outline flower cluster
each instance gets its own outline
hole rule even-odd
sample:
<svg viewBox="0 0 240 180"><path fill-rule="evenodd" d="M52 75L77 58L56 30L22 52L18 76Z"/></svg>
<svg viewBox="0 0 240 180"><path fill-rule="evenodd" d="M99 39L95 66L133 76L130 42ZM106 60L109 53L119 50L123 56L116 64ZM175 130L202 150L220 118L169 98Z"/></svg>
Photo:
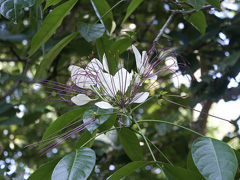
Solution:
<svg viewBox="0 0 240 180"><path fill-rule="evenodd" d="M81 89L81 93L78 94L72 97L71 100L74 104L81 106L86 104L92 101L98 101L94 104L102 109L119 108L123 109L133 103L143 103L149 97L149 93L147 91L156 86L156 82L158 81L158 77L162 75L166 72L179 65L176 60L175 54L167 53L158 54L150 60L146 51L143 51L141 55L137 48L133 44L132 47L135 56L137 72L132 71L130 72L123 67L118 70L115 75L110 74L109 67L105 53L103 56L102 63L97 59L93 59L89 62L85 68L79 67L72 64L69 68L70 73L71 71L72 89L77 87ZM148 79L153 81L150 87L146 90L141 91L142 84ZM162 67L159 66L163 60L169 61L169 60L173 61L169 65Z"/></svg>

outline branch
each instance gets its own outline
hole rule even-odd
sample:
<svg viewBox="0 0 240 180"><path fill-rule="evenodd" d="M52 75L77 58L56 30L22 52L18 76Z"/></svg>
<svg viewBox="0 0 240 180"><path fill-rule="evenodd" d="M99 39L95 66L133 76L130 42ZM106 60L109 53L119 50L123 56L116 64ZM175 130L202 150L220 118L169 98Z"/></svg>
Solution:
<svg viewBox="0 0 240 180"><path fill-rule="evenodd" d="M164 25L160 30L158 34L154 40L153 42L157 42L159 40L163 33L166 28L172 19L175 14L175 12L172 12L171 14Z"/></svg>
<svg viewBox="0 0 240 180"><path fill-rule="evenodd" d="M181 10L169 10L170 12L178 14L182 14L183 16L191 14L196 12L195 8L194 10L187 11ZM212 8L212 5L205 5L207 6L203 6L201 10Z"/></svg>

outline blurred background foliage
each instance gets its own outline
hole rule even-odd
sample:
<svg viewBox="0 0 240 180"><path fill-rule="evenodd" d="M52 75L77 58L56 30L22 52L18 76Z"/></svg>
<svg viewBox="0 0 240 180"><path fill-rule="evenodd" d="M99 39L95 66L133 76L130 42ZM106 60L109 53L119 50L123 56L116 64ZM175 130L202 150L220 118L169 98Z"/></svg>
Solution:
<svg viewBox="0 0 240 180"><path fill-rule="evenodd" d="M39 78L66 83L71 75L67 69L70 64L78 64L82 57L86 62L93 57L100 59L95 41L89 43L79 34L59 53L52 63L46 66L37 79L35 74L45 54L50 50L62 39L71 33L78 31L77 26L78 22L94 23L98 18L89 0L79 0L50 39L35 53L29 57L31 39L41 26L43 19L55 8L67 1L63 0L46 8L43 7L49 2L42 0L29 7L22 8L22 18L15 23L1 16L0 23L0 123L0 179L26 179L35 170L43 164L55 158L60 157L71 151L74 144L81 135L80 133L70 138L56 148L42 156L38 155L38 150L33 147L24 148L24 146L40 141L45 130L56 118L74 107L62 101L60 96L43 92L49 90L39 83ZM163 82L160 88L152 92L157 94L164 90L169 94L180 95L188 94L188 98L170 97L166 98L184 106L195 108L200 106L204 112L208 113L214 103L223 99L225 102L238 100L240 96L240 50L240 15L239 11L240 1L234 0L221 1L221 9L208 7L199 12L204 12L206 21L201 20L196 25L197 20L191 24L190 14L176 14L168 25L158 43L164 48L170 48L175 51L188 61L191 72L180 67L179 73L184 75L174 79L170 74L161 78ZM172 10L181 10L181 7L177 6L174 0L153 0L143 1L131 15L122 23L131 0L126 0L112 10L113 19L116 24L116 28L111 35L112 41L124 43L135 44L140 51L152 48L153 41L168 18ZM191 132L162 123L143 123L144 133L165 155L176 166L186 167L186 161L192 141L196 138ZM214 132L219 128L207 127L208 117L204 114L199 115L184 107L162 100L160 106L155 98L134 112L138 119L158 119L176 123L214 137ZM106 179L112 172L130 161L120 145L116 132L111 132L106 135L96 139L93 146L97 156L97 163L92 179ZM164 179L159 168L147 165L129 176L125 179ZM232 145L236 150L240 148L239 144L239 130L238 126L239 118L235 118L234 123L230 129L221 136L222 140ZM134 58L132 51L124 51L119 57L128 62L128 66L135 67ZM147 148L143 146L144 160L150 160L151 156ZM155 152L157 160L166 161L159 153ZM118 1L106 0L111 8ZM181 1L184 8L192 10L190 6ZM122 46L115 43L113 52ZM215 117L214 121L222 121ZM238 104L236 110L240 113ZM223 110L226 115L230 112Z"/></svg>

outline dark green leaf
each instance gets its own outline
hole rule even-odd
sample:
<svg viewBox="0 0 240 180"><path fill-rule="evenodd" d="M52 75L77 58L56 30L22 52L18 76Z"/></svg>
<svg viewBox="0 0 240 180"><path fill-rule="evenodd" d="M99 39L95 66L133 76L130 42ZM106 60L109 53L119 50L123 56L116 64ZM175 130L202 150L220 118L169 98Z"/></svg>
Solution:
<svg viewBox="0 0 240 180"><path fill-rule="evenodd" d="M186 1L194 7L194 10L195 8L198 12L204 5L206 0L188 0Z"/></svg>
<svg viewBox="0 0 240 180"><path fill-rule="evenodd" d="M45 7L44 8L45 11L49 6L55 5L62 1L63 0L47 0L46 3Z"/></svg>
<svg viewBox="0 0 240 180"><path fill-rule="evenodd" d="M207 23L206 25L206 21L204 13L201 11L194 13L187 19L189 23L190 22L203 36L205 34Z"/></svg>
<svg viewBox="0 0 240 180"><path fill-rule="evenodd" d="M189 153L188 152L187 165L187 169L193 171L198 174L198 175L202 177L201 173L199 171L193 161L191 151L191 149Z"/></svg>
<svg viewBox="0 0 240 180"><path fill-rule="evenodd" d="M133 162L132 162L122 167L118 170L112 175L107 179L109 180L119 180L125 177L141 167L154 162L149 161L135 161Z"/></svg>
<svg viewBox="0 0 240 180"><path fill-rule="evenodd" d="M60 158L56 158L58 159L55 159L45 164L36 170L28 179L29 180L51 180L51 175L53 171L53 170L56 165L60 160Z"/></svg>
<svg viewBox="0 0 240 180"><path fill-rule="evenodd" d="M112 128L116 121L116 114L112 114L114 115L111 115L109 119L99 126L98 129L101 131L105 131L111 128L111 126Z"/></svg>
<svg viewBox="0 0 240 180"><path fill-rule="evenodd" d="M96 156L94 151L91 149L84 147L79 149L78 149L62 158L56 166L52 174L52 180L85 180L88 178L92 171L95 165L96 160Z"/></svg>
<svg viewBox="0 0 240 180"><path fill-rule="evenodd" d="M16 23L22 18L24 13L23 8L28 7L30 7L36 4L38 0L27 0L29 1L23 0L0 0L0 14L1 14L8 19Z"/></svg>
<svg viewBox="0 0 240 180"><path fill-rule="evenodd" d="M63 19L69 12L77 2L79 0L70 0L59 6L49 13L44 20L41 28L34 36L31 42L31 46L29 54L29 56L32 56L48 39L54 34L56 30L61 24Z"/></svg>
<svg viewBox="0 0 240 180"><path fill-rule="evenodd" d="M219 10L221 10L220 3L220 1L218 0L205 0L214 7L218 9Z"/></svg>
<svg viewBox="0 0 240 180"><path fill-rule="evenodd" d="M124 150L128 156L132 161L139 161L143 160L143 154L142 149L140 145L139 140L134 132L127 128L122 128L119 133L119 137Z"/></svg>
<svg viewBox="0 0 240 180"><path fill-rule="evenodd" d="M240 52L234 52L233 54L228 57L225 58L224 61L220 61L220 64L219 65L221 70L223 71L227 68L235 65L237 62L240 56Z"/></svg>
<svg viewBox="0 0 240 180"><path fill-rule="evenodd" d="M4 30L0 30L0 40L9 41L21 41L30 37L31 37L31 34L27 35L28 34L12 34L8 31L3 29Z"/></svg>
<svg viewBox="0 0 240 180"><path fill-rule="evenodd" d="M23 125L24 123L23 119L21 119L15 116L12 116L12 117L5 119L1 120L0 118L0 125L4 126L19 125Z"/></svg>
<svg viewBox="0 0 240 180"><path fill-rule="evenodd" d="M122 22L122 25L125 21L133 12L143 1L144 0L132 0L129 6L128 6L126 14Z"/></svg>
<svg viewBox="0 0 240 180"><path fill-rule="evenodd" d="M51 64L53 61L58 55L67 44L79 33L74 33L72 34L71 34L63 39L58 43L45 55L43 60L42 60L40 65L38 66L37 71L35 77L36 78L41 76L42 75L43 75L44 70L48 69Z"/></svg>
<svg viewBox="0 0 240 180"><path fill-rule="evenodd" d="M44 140L47 137L70 124L72 122L81 118L82 118L83 113L85 112L86 108L79 108L74 110L73 110L66 113L61 116L54 121L47 129L44 134L42 139ZM41 147L41 144L40 145Z"/></svg>
<svg viewBox="0 0 240 180"><path fill-rule="evenodd" d="M100 0L102 1L96 0L91 0L91 2L96 14L100 20L103 25L104 23L105 28L109 31L112 29L112 25L113 17L112 11L108 11L111 9L109 5L106 0Z"/></svg>
<svg viewBox="0 0 240 180"><path fill-rule="evenodd" d="M84 144L89 140L94 137L97 133L97 130L96 130L92 133L91 133L88 131L86 131L82 134L81 135L79 139L75 145L74 144L73 150L77 149L81 147L82 147L82 146L83 144L84 146L83 147L86 147L91 148L92 144L94 143L94 139L88 142L86 145L84 145Z"/></svg>
<svg viewBox="0 0 240 180"><path fill-rule="evenodd" d="M233 149L235 154L238 161L238 168L240 168L240 152L234 149Z"/></svg>
<svg viewBox="0 0 240 180"><path fill-rule="evenodd" d="M204 180L204 178L193 171L182 168L175 166L174 166L164 163L164 165L163 170L166 176L169 180Z"/></svg>
<svg viewBox="0 0 240 180"><path fill-rule="evenodd" d="M92 120L92 119L96 118L96 116L93 114L111 114L113 111L113 109L102 109L98 107L95 105L94 105L87 109L88 110L84 113L83 118L84 118L83 121L85 123ZM101 125L107 120L108 120L111 115L100 115L102 116L97 116L97 118L95 123L86 127L89 132L93 133L93 131L99 127Z"/></svg>
<svg viewBox="0 0 240 180"><path fill-rule="evenodd" d="M220 180L233 179L236 173L238 165L238 162L235 154L231 147L227 144L221 141L207 137L201 137L197 139L193 142L192 149L192 154L193 160L200 172L207 180L218 179Z"/></svg>
<svg viewBox="0 0 240 180"><path fill-rule="evenodd" d="M89 42L93 41L99 38L104 34L105 28L103 24L88 24L83 22L79 22L77 26L79 32L82 36L84 38Z"/></svg>

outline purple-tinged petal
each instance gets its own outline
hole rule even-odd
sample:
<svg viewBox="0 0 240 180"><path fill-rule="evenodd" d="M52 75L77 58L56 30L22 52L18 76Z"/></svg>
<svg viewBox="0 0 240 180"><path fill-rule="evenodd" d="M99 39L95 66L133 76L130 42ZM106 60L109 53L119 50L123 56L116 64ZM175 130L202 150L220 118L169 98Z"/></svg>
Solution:
<svg viewBox="0 0 240 180"><path fill-rule="evenodd" d="M138 71L139 70L142 68L144 69L142 66L142 64L141 55L137 48L133 45L132 44L132 48L135 55L135 58Z"/></svg>
<svg viewBox="0 0 240 180"><path fill-rule="evenodd" d="M147 97L148 99L149 93L147 92L143 92L141 93L137 93L133 99L131 103L144 103L142 102L146 101Z"/></svg>
<svg viewBox="0 0 240 180"><path fill-rule="evenodd" d="M157 80L157 75L154 75L154 76L147 78L153 80Z"/></svg>
<svg viewBox="0 0 240 180"><path fill-rule="evenodd" d="M95 103L95 105L102 109L111 109L114 107L110 104L106 102L103 101Z"/></svg>
<svg viewBox="0 0 240 180"><path fill-rule="evenodd" d="M80 106L83 105L87 104L89 102L94 100L95 99L90 99L89 97L84 94L78 94L78 95L71 98L71 101L75 104Z"/></svg>
<svg viewBox="0 0 240 180"><path fill-rule="evenodd" d="M119 90L124 94L127 90L131 82L132 78L132 74L131 74L124 68L122 68L115 74L114 79L114 83L116 87L117 92Z"/></svg>

